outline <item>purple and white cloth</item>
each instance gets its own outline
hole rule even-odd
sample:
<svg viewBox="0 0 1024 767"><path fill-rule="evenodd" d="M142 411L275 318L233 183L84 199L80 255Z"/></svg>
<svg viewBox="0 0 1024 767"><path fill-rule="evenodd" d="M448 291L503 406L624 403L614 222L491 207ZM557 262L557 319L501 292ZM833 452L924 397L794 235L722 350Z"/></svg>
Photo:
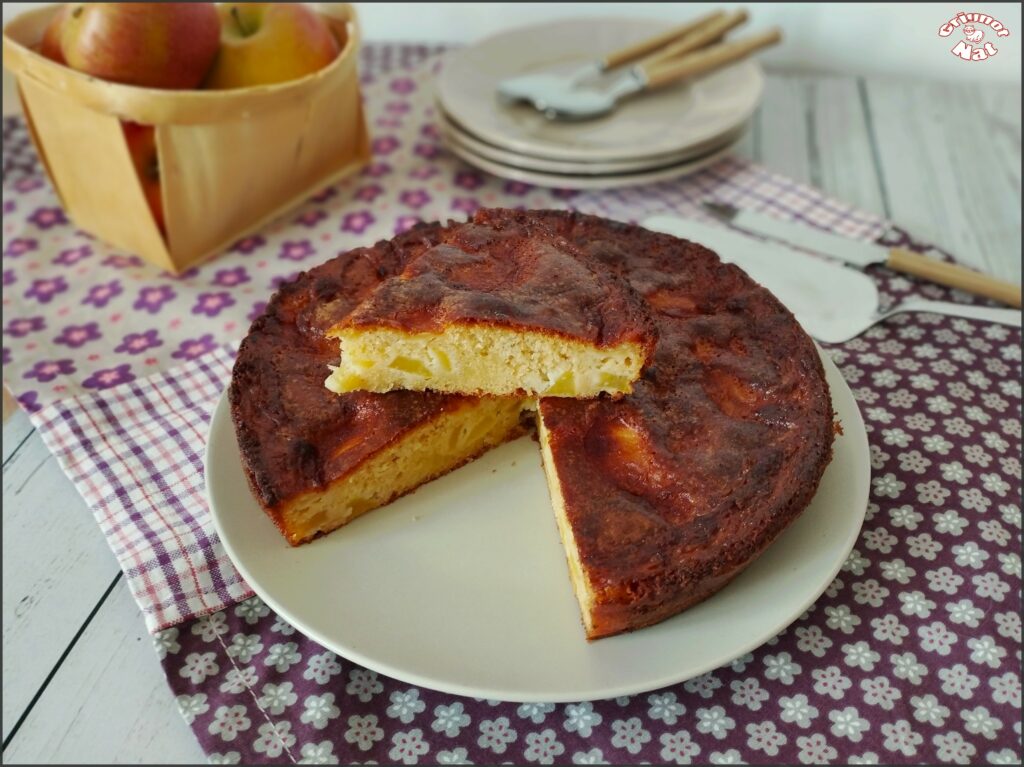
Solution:
<svg viewBox="0 0 1024 767"><path fill-rule="evenodd" d="M873 472L871 499L862 536L840 574L807 614L757 651L696 679L642 696L562 705L502 703L441 694L377 675L307 640L253 596L217 542L203 496L202 456L209 417L230 375L234 346L277 284L339 252L400 231L418 220L462 218L480 206L568 207L630 221L665 212L701 217L700 200L714 198L851 236L928 250L905 233L767 170L729 159L684 180L613 192L583 193L543 190L486 176L453 159L440 144L428 86L433 65L405 70L431 52L423 47L369 46L364 53L364 82L376 158L363 174L324 191L267 229L238 243L222 257L176 278L79 233L67 222L17 118L4 121L3 359L5 380L94 512L143 611L179 707L213 762L539 763L1021 762L1021 568L1020 561L1021 331L932 315L900 315L829 351L856 395L868 426ZM949 298L949 291L873 269L886 302L912 295Z"/></svg>

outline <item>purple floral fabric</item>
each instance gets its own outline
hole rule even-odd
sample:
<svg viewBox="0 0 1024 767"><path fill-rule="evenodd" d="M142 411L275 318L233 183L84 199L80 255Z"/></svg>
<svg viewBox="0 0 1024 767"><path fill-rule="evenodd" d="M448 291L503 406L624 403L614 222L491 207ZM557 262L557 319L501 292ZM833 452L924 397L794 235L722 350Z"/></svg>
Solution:
<svg viewBox="0 0 1024 767"><path fill-rule="evenodd" d="M715 671L669 688L631 697L561 705L500 703L442 694L380 676L331 653L300 634L256 598L153 636L181 711L213 761L329 763L693 763L1021 763L1020 331L931 315L903 315L830 352L858 399L868 428L873 472L871 498L862 535L839 575L805 616L760 648ZM913 290L908 281L893 277L886 286L899 294Z"/></svg>
<svg viewBox="0 0 1024 767"><path fill-rule="evenodd" d="M799 620L758 649L715 671L669 688L627 698L556 705L489 701L442 694L377 675L304 638L254 596L232 605L213 590L198 595L215 608L154 634L153 639L180 710L213 762L268 763L852 763L1021 763L1021 331L920 313L896 317L850 342L827 349L854 392L867 424L873 475L865 526L853 552L826 592ZM546 191L481 175L450 158L438 143L423 70L387 74L384 67L413 61L427 51L393 46L370 50L365 80L377 155L362 176L323 191L281 222L236 244L229 254L176 279L161 274L127 254L113 253L63 223L18 122L4 122L4 364L7 380L29 411L76 392L87 403L142 392L150 372L176 366L194 375L224 342L237 339L279 281L345 248L403 229L420 219L460 217L481 205L568 206L632 221L666 210L699 216L698 201L710 196L847 234L929 251L903 232L750 165L730 160L680 182L595 194ZM954 292L873 269L885 304L913 295L971 300ZM197 455L182 447L169 458L187 479ZM187 553L200 561L218 546L212 539ZM110 517L122 537L131 531L127 517ZM153 425L145 436L159 449L159 431ZM145 570L144 578L161 578L158 568ZM224 385L214 372L204 386Z"/></svg>

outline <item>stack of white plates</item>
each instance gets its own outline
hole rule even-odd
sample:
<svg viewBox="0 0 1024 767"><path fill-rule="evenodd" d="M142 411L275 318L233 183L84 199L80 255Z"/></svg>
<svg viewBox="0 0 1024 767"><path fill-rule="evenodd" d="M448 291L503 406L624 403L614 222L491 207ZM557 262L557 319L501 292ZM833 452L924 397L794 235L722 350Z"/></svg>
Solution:
<svg viewBox="0 0 1024 767"><path fill-rule="evenodd" d="M569 71L604 54L663 31L667 23L654 20L577 19L509 31L449 54L437 82L437 98L443 138L452 152L469 163L495 175L544 186L568 188L611 188L665 180L694 172L728 154L743 134L763 92L763 77L759 66L750 59L696 79L624 100L613 113L581 123L551 121L527 104L505 105L497 97L497 83L506 78L539 71Z"/></svg>

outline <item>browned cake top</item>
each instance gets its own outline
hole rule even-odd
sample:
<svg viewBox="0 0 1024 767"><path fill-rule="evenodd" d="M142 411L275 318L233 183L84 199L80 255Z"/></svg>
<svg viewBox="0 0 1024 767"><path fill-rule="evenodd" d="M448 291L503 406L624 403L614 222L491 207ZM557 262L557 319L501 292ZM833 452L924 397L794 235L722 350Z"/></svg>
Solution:
<svg viewBox="0 0 1024 767"><path fill-rule="evenodd" d="M619 400L580 401L550 398L541 401L541 412L549 428L563 492L581 560L599 587L598 602L632 603L635 620L673 594L733 572L771 541L807 505L830 458L834 427L830 396L815 346L790 313L768 291L700 245L632 226L590 217L552 212L537 214L594 259L626 277L652 308L659 336L654 358L631 394ZM480 223L525 214L498 211L479 214Z"/></svg>
<svg viewBox="0 0 1024 767"><path fill-rule="evenodd" d="M563 336L604 347L630 341L654 347L653 325L644 304L625 282L598 263L584 257L575 247L548 229L537 217L524 216L491 221L484 225L471 222L441 231L438 243L411 259L402 273L387 280L341 324L351 327L384 326L410 332L437 332L452 324L481 324L520 328Z"/></svg>

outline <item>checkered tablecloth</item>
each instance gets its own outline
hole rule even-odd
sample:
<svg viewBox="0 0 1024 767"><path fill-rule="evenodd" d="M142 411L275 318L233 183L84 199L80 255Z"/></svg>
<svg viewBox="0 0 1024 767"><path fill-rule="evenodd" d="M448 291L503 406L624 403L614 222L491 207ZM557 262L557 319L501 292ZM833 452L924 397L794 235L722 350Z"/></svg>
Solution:
<svg viewBox="0 0 1024 767"><path fill-rule="evenodd" d="M341 250L395 233L422 219L461 218L482 205L574 208L628 221L668 212L700 218L699 201L710 197L845 234L929 250L900 230L757 166L729 159L684 180L613 192L581 193L543 190L486 176L459 163L440 146L428 86L432 66L401 69L429 54L427 48L370 47L364 57L367 105L374 130L375 161L362 175L318 194L299 209L215 261L175 278L88 238L67 223L17 120L4 122L4 377L91 508L118 558L144 615L183 714L214 761L538 762L923 762L1020 761L1020 511L1020 330L928 315L902 315L830 351L859 401L868 426L874 476L867 522L857 547L825 595L798 621L760 649L702 677L645 696L564 705L508 704L443 695L377 676L307 640L252 596L217 542L203 497L202 457L208 420L230 373L234 344L277 283ZM913 295L950 298L949 292L877 270L873 273L886 302Z"/></svg>

